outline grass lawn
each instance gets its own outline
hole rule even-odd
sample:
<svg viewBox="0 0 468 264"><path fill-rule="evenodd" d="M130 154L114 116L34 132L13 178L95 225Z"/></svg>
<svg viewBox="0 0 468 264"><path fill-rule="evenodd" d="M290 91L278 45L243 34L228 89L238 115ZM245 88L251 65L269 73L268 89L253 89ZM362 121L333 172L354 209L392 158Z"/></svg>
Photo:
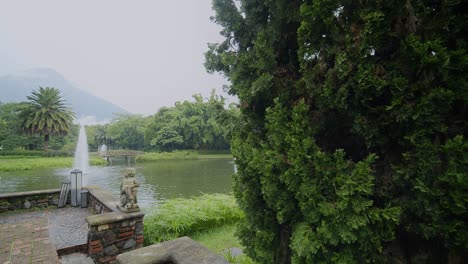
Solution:
<svg viewBox="0 0 468 264"><path fill-rule="evenodd" d="M237 237L233 236L236 228L235 225L230 225L226 225L219 227L214 228L202 233L194 234L191 238L212 251L217 254L221 255L227 260L232 263L239 264L254 264L254 262L245 255L234 257L223 251L223 250L234 247L238 248L242 248Z"/></svg>
<svg viewBox="0 0 468 264"><path fill-rule="evenodd" d="M29 157L21 156L0 156L0 171L18 171L35 169L40 168L48 168L67 167L71 167L73 164L74 157L47 157L27 156ZM107 163L103 160L98 158L90 158L90 165L104 165Z"/></svg>
<svg viewBox="0 0 468 264"><path fill-rule="evenodd" d="M235 229L235 225L230 225L226 225L208 230L208 231L192 235L192 239L198 242L202 245L206 247L217 254L221 254L222 250L233 247L242 248L238 240L234 235Z"/></svg>

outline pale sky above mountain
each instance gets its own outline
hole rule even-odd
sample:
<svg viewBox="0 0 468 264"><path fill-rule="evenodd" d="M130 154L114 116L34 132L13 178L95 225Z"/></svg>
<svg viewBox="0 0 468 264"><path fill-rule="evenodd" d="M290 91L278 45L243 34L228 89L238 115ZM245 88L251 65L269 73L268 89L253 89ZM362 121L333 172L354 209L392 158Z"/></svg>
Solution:
<svg viewBox="0 0 468 264"><path fill-rule="evenodd" d="M214 87L220 95L229 96L222 91L222 85L228 82L219 75L207 74L203 66L204 53L207 49L207 43L218 42L222 39L218 32L222 29L208 19L215 13L211 10L211 0L179 0L163 1L149 0L127 1L105 0L93 1L89 0L77 1L46 0L36 1L14 1L0 0L0 76L36 67L47 67L55 69L78 87L110 101L133 113L150 114L154 113L162 106L172 106L174 102L190 99L193 93L202 93L206 98Z"/></svg>

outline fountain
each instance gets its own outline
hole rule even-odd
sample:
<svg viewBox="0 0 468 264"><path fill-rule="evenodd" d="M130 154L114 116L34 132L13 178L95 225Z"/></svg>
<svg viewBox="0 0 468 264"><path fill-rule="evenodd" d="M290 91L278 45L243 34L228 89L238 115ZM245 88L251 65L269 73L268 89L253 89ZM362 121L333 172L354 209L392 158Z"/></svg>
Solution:
<svg viewBox="0 0 468 264"><path fill-rule="evenodd" d="M77 146L75 152L74 162L73 167L74 169L78 169L82 171L84 175L83 180L83 186L86 186L87 182L87 178L85 175L89 170L89 159L88 146L86 133L84 125L81 125L79 135Z"/></svg>

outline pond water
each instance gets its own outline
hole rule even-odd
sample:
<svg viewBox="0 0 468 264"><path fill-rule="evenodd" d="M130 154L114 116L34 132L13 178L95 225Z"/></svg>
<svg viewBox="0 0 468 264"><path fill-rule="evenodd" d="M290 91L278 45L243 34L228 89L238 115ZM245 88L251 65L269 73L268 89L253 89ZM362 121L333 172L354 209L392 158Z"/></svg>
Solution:
<svg viewBox="0 0 468 264"><path fill-rule="evenodd" d="M204 193L230 193L232 184L232 175L234 172L234 168L232 159L202 159L200 160L168 160L152 162L137 163L135 167L137 172L136 178L141 185L138 191L138 202L143 207L147 207L152 204L164 202L164 200L179 197L188 198L201 195ZM54 169L39 169L27 171L11 172L0 172L0 193L4 193L59 188L63 180L69 179L71 168L56 168ZM114 162L113 166L92 166L87 174L83 175L87 178L88 185L97 185L111 192L117 199L119 196L120 184L124 174L125 166Z"/></svg>

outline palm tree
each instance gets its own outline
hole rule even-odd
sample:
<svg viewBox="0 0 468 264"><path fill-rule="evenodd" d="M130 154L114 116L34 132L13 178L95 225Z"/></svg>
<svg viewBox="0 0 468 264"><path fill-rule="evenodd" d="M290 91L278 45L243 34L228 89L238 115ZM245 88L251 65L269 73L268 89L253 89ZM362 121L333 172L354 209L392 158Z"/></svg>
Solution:
<svg viewBox="0 0 468 264"><path fill-rule="evenodd" d="M26 107L20 111L21 127L24 132L28 134L38 134L44 136L44 151L48 152L49 137L52 135L65 135L69 132L72 122L75 117L75 115L69 108L64 105L64 101L59 90L55 88L48 87L44 88L40 87L38 91L33 91L31 96L27 96L28 101Z"/></svg>

